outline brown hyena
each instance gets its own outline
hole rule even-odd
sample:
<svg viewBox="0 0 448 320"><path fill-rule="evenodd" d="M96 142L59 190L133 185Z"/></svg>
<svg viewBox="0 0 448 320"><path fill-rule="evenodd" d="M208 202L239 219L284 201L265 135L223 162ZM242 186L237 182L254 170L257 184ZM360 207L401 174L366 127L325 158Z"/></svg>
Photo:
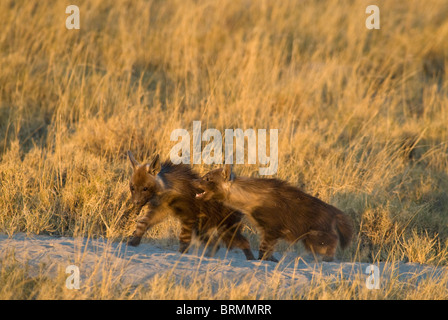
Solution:
<svg viewBox="0 0 448 320"><path fill-rule="evenodd" d="M187 252L193 233L197 234L202 242L208 244L214 240L209 238L212 231L216 230L219 240L223 241L228 248L237 247L241 249L248 260L254 259L248 240L241 233L241 212L230 208L215 200L204 200L194 197L200 191L193 184L194 180L198 179L198 175L192 171L190 167L183 164L175 165L168 161L161 164L157 154L151 163L140 165L129 150L128 155L133 168L133 172L130 182L130 188L136 213L139 214L143 207L146 207L146 212L137 222L137 226L132 237L128 242L129 245L136 246L140 243L142 237L149 228L161 222L170 214L176 217L181 222L181 229L179 239L180 243L179 252Z"/></svg>
<svg viewBox="0 0 448 320"><path fill-rule="evenodd" d="M272 255L276 242L281 238L293 243L302 239L306 249L315 254L322 255L325 261L331 261L334 257L338 242L342 248L347 247L351 240L353 232L351 220L338 209L278 179L270 179L239 177L234 177L230 164L223 168L215 169L206 174L201 179L196 181L196 185L202 192L197 194L198 198L205 200L213 199L221 202L225 205L242 212L255 224L261 235L261 241L259 251L259 259L277 261Z"/></svg>

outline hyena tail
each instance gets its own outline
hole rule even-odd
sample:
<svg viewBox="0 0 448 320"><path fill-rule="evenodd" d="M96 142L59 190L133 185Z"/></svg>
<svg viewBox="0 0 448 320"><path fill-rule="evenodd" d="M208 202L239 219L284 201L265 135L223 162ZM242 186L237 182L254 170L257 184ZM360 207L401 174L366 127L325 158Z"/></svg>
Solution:
<svg viewBox="0 0 448 320"><path fill-rule="evenodd" d="M346 248L350 243L352 239L353 235L353 229L351 221L349 217L344 214L340 213L336 215L336 227L339 237L339 239L340 245L342 249Z"/></svg>

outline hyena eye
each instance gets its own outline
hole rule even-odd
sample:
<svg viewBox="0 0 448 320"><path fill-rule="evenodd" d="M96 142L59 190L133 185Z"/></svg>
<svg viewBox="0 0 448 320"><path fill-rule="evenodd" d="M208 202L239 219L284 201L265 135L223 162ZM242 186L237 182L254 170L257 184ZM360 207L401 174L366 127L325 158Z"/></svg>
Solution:
<svg viewBox="0 0 448 320"><path fill-rule="evenodd" d="M134 191L134 186L130 186L130 190L133 191Z"/></svg>
<svg viewBox="0 0 448 320"><path fill-rule="evenodd" d="M143 191L148 191L148 189L149 188L145 187L144 186Z"/></svg>

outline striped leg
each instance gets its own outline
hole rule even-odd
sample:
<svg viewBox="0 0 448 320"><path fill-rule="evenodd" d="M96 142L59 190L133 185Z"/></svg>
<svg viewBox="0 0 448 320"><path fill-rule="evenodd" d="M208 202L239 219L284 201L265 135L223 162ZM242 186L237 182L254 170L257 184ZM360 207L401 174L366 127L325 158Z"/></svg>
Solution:
<svg viewBox="0 0 448 320"><path fill-rule="evenodd" d="M181 229L179 237L180 246L179 248L179 252L183 253L187 252L191 242L192 237L193 229L195 225L195 220L187 220L181 222Z"/></svg>
<svg viewBox="0 0 448 320"><path fill-rule="evenodd" d="M263 234L262 240L260 244L259 251L259 255L258 259L261 260L266 260L275 262L279 262L278 261L277 259L273 257L274 248L276 243L277 243L278 238L269 234L266 230Z"/></svg>
<svg viewBox="0 0 448 320"><path fill-rule="evenodd" d="M247 260L256 260L250 248L249 242L241 233L241 223L238 223L231 226L227 229L222 230L222 229L219 230L221 237L226 244L229 249L236 247L241 249L245 255Z"/></svg>
<svg viewBox="0 0 448 320"><path fill-rule="evenodd" d="M161 222L167 215L169 211L162 207L164 206L160 206L155 208L147 208L145 213L142 217L137 220L137 225L135 230L133 233L132 238L128 241L128 245L135 246L139 245L144 234L149 228Z"/></svg>

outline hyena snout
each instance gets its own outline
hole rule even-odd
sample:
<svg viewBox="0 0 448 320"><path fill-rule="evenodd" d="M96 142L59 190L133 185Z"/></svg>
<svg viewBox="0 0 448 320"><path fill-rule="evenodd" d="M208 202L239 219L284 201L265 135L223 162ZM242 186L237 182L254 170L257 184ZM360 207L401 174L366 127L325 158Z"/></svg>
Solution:
<svg viewBox="0 0 448 320"><path fill-rule="evenodd" d="M192 184L194 187L202 190L203 189L202 185L203 187L202 179L192 179L191 182L192 180Z"/></svg>
<svg viewBox="0 0 448 320"><path fill-rule="evenodd" d="M332 232L327 232L314 230L310 230L307 236L304 240L304 242L306 249L314 254L318 254L322 256L324 261L333 261L335 253L338 242L338 236Z"/></svg>
<svg viewBox="0 0 448 320"><path fill-rule="evenodd" d="M193 181L193 185L196 189L196 198L199 199L206 201L210 200L212 198L213 194L209 189L206 184L202 179L194 179Z"/></svg>
<svg viewBox="0 0 448 320"><path fill-rule="evenodd" d="M149 199L137 197L135 197L131 199L132 202L135 207L141 208L146 205L149 201Z"/></svg>
<svg viewBox="0 0 448 320"><path fill-rule="evenodd" d="M143 206L145 203L146 202L142 199L132 199L132 203L136 206Z"/></svg>

